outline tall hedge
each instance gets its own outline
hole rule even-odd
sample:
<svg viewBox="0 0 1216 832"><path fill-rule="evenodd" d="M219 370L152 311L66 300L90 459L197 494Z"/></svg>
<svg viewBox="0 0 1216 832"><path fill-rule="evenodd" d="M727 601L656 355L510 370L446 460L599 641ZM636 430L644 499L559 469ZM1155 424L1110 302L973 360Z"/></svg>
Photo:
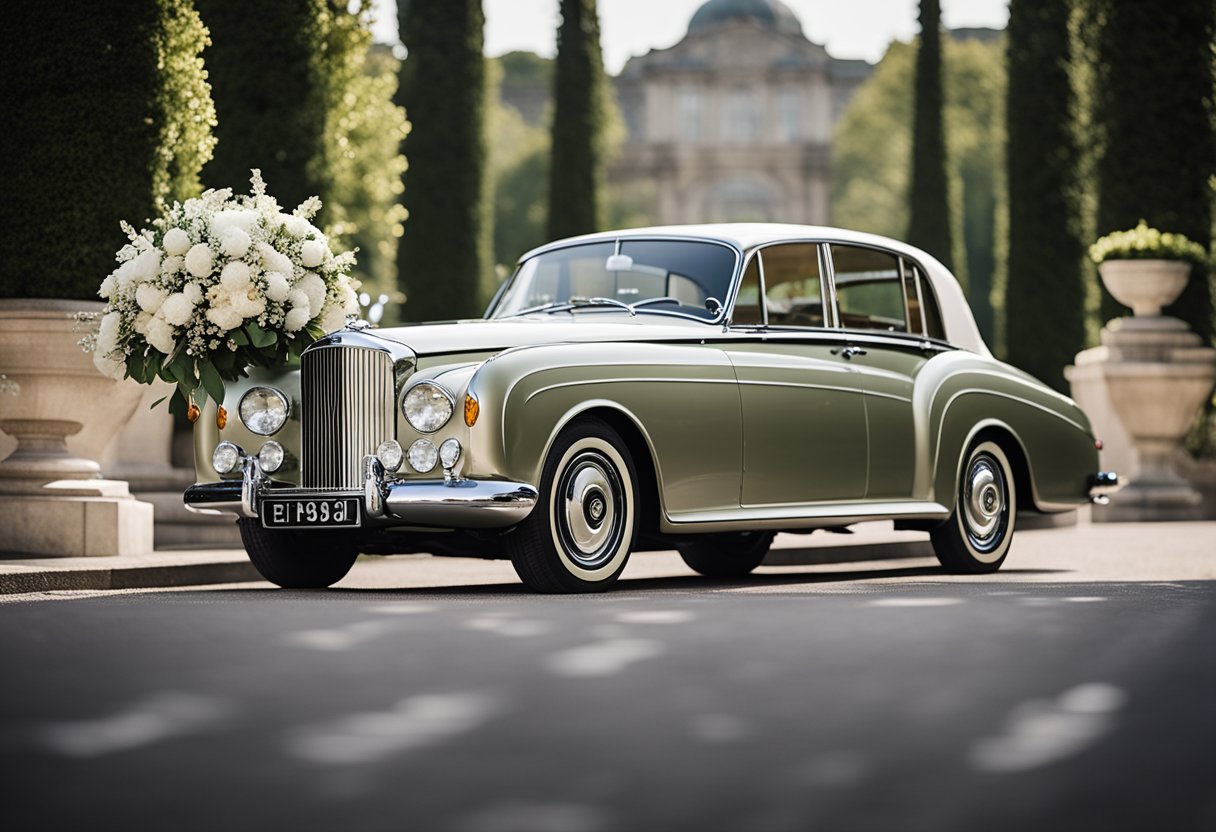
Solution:
<svg viewBox="0 0 1216 832"><path fill-rule="evenodd" d="M558 238L601 230L601 196L603 177L604 82L597 13L595 0L561 0L561 23L558 33L554 88L554 116L551 146L548 227L549 238Z"/></svg>
<svg viewBox="0 0 1216 832"><path fill-rule="evenodd" d="M211 34L211 43L204 55L215 97L218 120L215 156L202 172L207 187L246 190L251 168L260 168L271 193L282 204L292 208L311 195L328 195L327 169L315 161L323 158L328 106L325 83L324 42L324 18L329 14L326 0L266 0L256 3L227 0L194 0ZM323 212L321 222L329 222Z"/></svg>
<svg viewBox="0 0 1216 832"><path fill-rule="evenodd" d="M1210 179L1216 171L1216 142L1213 131L1213 48L1216 11L1212 0L1174 0L1166 5L1154 0L1086 0L1093 35L1093 120L1099 131L1097 234L1133 227L1142 218L1162 230L1180 232L1210 248L1212 216ZM1196 268L1184 293L1165 313L1180 317L1210 342L1213 334L1212 286L1206 270ZM1104 292L1104 317L1127 313Z"/></svg>
<svg viewBox="0 0 1216 832"><path fill-rule="evenodd" d="M948 181L946 171L946 149L943 122L942 56L939 0L921 0L919 18L921 29L915 67L913 136L909 200L910 200L909 242L925 250L950 268L953 260L953 249Z"/></svg>
<svg viewBox="0 0 1216 832"><path fill-rule="evenodd" d="M0 142L5 198L0 202L0 296L96 299L97 287L114 266L114 253L125 241L118 222L125 219L137 225L156 214L164 203L194 195L199 189L199 169L212 154L214 110L200 55L208 36L189 0L96 0L90 3L17 3L6 9L0 56L0 96L5 102L5 123Z"/></svg>
<svg viewBox="0 0 1216 832"><path fill-rule="evenodd" d="M1069 71L1070 58L1069 5L1058 0L1011 0L1008 30L1007 151L1009 210L1008 274L1005 302L1007 360L1061 391L1068 389L1061 371L1085 345L1085 292L1082 263L1086 247L1081 237L1081 183L1077 180L1081 156L1073 121L1076 103Z"/></svg>
<svg viewBox="0 0 1216 832"><path fill-rule="evenodd" d="M403 179L408 220L398 253L398 280L406 296L404 315L410 321L445 319L481 314L490 281L492 219L488 189L488 163L485 130L486 64L483 54L484 16L480 0L412 0L399 4L400 32L408 55L402 66L399 101L404 104L412 126L403 148L409 163Z"/></svg>

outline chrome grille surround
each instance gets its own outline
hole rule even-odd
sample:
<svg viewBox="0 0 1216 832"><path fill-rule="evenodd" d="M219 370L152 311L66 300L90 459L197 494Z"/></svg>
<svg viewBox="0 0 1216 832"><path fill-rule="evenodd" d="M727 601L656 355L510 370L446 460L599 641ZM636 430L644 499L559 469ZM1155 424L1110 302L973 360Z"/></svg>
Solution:
<svg viewBox="0 0 1216 832"><path fill-rule="evenodd" d="M335 344L306 350L301 357L301 484L303 488L333 490L356 490L362 486L362 463L365 456L373 454L381 442L395 437L394 382L393 356L387 351L370 347Z"/></svg>

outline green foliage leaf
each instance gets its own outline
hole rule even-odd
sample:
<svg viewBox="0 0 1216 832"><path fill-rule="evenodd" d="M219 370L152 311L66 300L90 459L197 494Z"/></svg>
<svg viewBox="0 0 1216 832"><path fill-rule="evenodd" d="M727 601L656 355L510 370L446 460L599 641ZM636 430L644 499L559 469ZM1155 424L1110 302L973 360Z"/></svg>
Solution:
<svg viewBox="0 0 1216 832"><path fill-rule="evenodd" d="M168 396L162 397L153 402L148 409L154 409L168 398L169 398Z"/></svg>
<svg viewBox="0 0 1216 832"><path fill-rule="evenodd" d="M225 390L225 384L215 367L209 360L199 361L199 373L202 385L208 396L218 404L223 405Z"/></svg>

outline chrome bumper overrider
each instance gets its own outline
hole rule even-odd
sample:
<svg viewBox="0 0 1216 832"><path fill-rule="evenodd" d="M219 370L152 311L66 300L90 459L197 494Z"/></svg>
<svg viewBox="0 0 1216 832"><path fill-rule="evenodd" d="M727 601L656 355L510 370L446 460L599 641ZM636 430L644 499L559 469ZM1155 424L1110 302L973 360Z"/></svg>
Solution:
<svg viewBox="0 0 1216 832"><path fill-rule="evenodd" d="M1089 476L1089 494L1092 502L1102 505L1109 503L1110 496L1120 490L1126 483L1126 478L1120 476L1114 472L1099 472Z"/></svg>
<svg viewBox="0 0 1216 832"><path fill-rule="evenodd" d="M363 504L363 522L365 526L415 525L442 528L471 529L504 528L517 524L527 517L538 499L537 489L527 484L488 480L387 481L383 466L374 456L368 456L363 461L363 489L358 492L323 489L302 489L272 481L259 467L255 457L246 457L242 463L242 479L191 485L184 494L184 504L192 511L210 514L228 513L247 518L258 518L260 498L272 491L276 497L360 497Z"/></svg>

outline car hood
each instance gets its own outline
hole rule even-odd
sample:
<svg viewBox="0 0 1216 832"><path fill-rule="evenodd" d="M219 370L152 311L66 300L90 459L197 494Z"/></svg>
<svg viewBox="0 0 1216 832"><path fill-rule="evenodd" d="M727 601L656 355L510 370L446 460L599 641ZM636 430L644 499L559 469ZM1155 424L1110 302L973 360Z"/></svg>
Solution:
<svg viewBox="0 0 1216 832"><path fill-rule="evenodd" d="M571 320L561 320L549 315L541 316L534 315L498 320L475 319L413 325L371 330L367 333L408 346L418 356L495 351L516 347L558 343L629 341L677 341L699 338L716 331L718 327L709 323L644 313L632 318L616 312L584 312Z"/></svg>

